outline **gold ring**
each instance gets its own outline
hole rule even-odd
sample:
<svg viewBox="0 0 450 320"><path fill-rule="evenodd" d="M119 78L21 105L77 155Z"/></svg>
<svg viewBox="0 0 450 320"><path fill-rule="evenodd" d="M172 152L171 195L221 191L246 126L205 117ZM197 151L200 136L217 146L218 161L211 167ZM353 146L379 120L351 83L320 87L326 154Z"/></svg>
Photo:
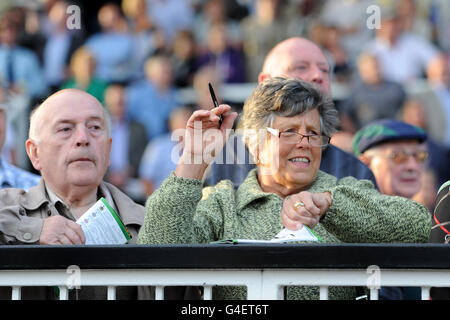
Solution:
<svg viewBox="0 0 450 320"><path fill-rule="evenodd" d="M299 201L298 203L297 201L294 205L294 209L297 209L299 207L304 207L305 205L303 202Z"/></svg>

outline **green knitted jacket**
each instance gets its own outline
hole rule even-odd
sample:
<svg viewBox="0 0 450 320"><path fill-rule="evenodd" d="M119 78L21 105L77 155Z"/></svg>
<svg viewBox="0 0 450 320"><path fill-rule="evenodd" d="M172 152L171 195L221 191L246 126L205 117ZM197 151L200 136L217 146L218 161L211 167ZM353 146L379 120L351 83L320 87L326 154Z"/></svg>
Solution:
<svg viewBox="0 0 450 320"><path fill-rule="evenodd" d="M280 216L283 200L279 195L262 191L257 179L257 170L253 169L236 191L231 181L225 180L212 187L202 188L202 181L178 177L172 173L154 193L147 199L145 221L139 232L138 244L184 244L205 243L230 238L263 239L271 240L283 227ZM339 180L320 170L316 178L309 188L309 192L320 192L329 191L332 195L332 205L320 223L314 228L314 232L321 237L323 243L423 243L428 242L431 225L431 215L423 205L405 198L380 194L369 180L358 180L352 177L346 177ZM287 299L319 299L319 289L314 287L288 287ZM234 299L245 298L245 287L218 287L214 292L214 298L223 299ZM354 299L354 288L348 287L333 288L329 290L329 299Z"/></svg>

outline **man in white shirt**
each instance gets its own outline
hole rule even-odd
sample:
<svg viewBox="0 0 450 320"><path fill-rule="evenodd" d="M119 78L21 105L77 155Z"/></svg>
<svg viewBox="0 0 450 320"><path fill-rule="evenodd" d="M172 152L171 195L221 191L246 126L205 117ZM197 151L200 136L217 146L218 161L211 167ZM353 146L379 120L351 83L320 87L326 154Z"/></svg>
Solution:
<svg viewBox="0 0 450 320"><path fill-rule="evenodd" d="M376 55L380 63L381 71L385 79L403 84L408 84L408 83L423 76L428 65L439 53L435 47L424 39L414 34L406 32L401 32L398 18L393 11L386 10L381 13L381 28L376 30L376 36L374 40L368 44L364 50Z"/></svg>

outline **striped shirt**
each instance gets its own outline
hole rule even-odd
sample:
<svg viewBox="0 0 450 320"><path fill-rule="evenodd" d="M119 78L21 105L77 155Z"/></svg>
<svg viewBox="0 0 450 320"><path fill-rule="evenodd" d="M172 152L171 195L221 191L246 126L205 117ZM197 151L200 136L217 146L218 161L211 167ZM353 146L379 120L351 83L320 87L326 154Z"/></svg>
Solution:
<svg viewBox="0 0 450 320"><path fill-rule="evenodd" d="M41 176L33 174L27 171L17 167L9 163L5 159L0 159L0 188L18 188L23 189L27 191L33 186L37 185L39 183Z"/></svg>

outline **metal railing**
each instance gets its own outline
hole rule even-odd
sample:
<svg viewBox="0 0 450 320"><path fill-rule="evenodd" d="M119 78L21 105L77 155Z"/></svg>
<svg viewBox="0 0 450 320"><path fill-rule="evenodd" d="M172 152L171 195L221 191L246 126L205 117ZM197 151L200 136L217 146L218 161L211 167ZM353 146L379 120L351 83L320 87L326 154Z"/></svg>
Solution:
<svg viewBox="0 0 450 320"><path fill-rule="evenodd" d="M107 299L115 299L117 286L155 286L155 300L164 299L164 286L203 286L203 299L211 300L213 286L234 285L247 286L247 299L255 300L272 299L284 299L284 287L296 285L320 287L320 299L328 299L328 287L333 286L357 286L370 288L370 299L378 299L379 286L413 286L422 288L422 299L429 300L431 287L450 287L450 246L438 244L320 244L218 245L174 245L78 246L0 246L0 287L11 287L11 300L21 299L21 287L59 287L59 299L68 299L69 288L75 284L81 286L102 286L107 288Z"/></svg>

